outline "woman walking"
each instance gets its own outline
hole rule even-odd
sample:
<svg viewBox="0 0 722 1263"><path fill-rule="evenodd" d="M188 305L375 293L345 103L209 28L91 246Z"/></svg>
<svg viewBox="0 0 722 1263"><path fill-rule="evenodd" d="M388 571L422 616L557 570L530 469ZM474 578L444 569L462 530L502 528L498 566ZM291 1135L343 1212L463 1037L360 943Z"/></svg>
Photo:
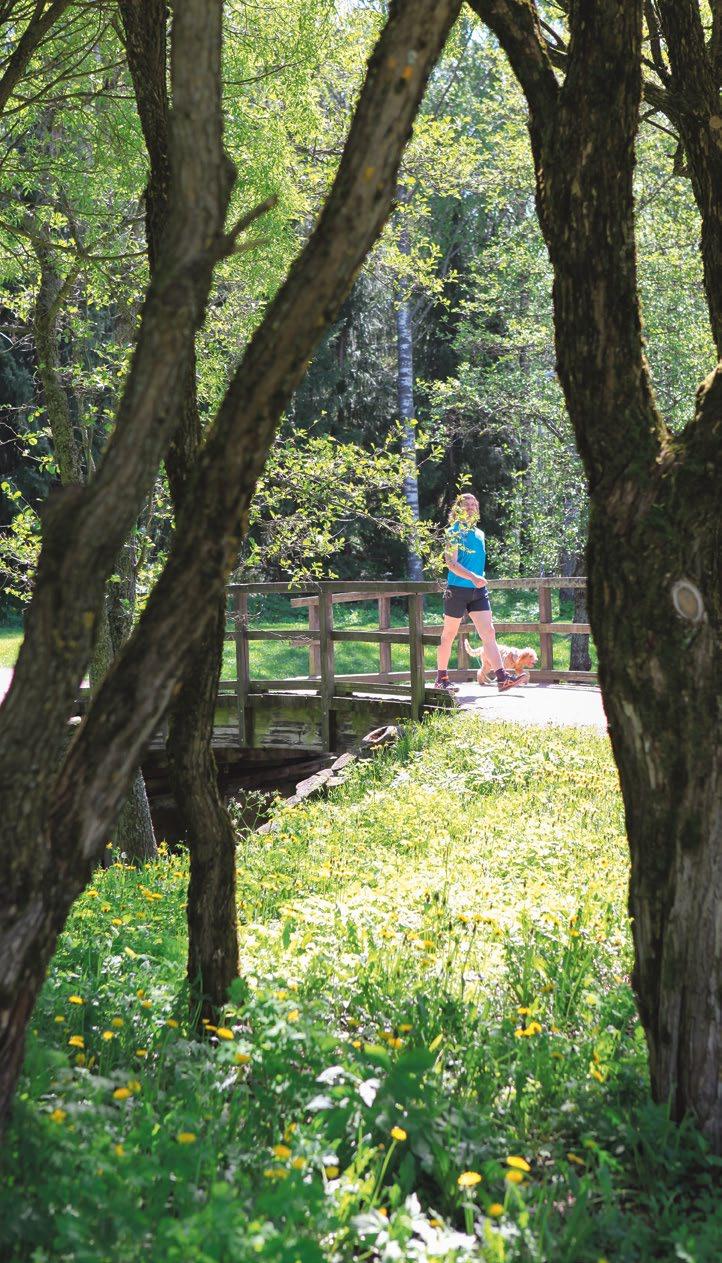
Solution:
<svg viewBox="0 0 722 1263"><path fill-rule="evenodd" d="M449 680L448 667L452 646L467 611L481 639L487 656L496 677L498 690L502 692L528 682L529 672L517 674L504 669L497 644L484 569L486 562L486 550L483 532L476 525L479 518L479 502L472 493L463 493L457 497L450 514L445 559L448 567L447 584L443 597L444 611L443 631L437 655L437 671L435 687L451 692L456 690Z"/></svg>

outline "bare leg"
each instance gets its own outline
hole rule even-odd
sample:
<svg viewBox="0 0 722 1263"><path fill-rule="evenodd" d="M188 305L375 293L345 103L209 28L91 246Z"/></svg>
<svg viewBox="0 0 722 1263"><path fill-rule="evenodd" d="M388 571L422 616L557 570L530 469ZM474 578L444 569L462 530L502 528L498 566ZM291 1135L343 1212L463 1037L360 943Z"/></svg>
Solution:
<svg viewBox="0 0 722 1263"><path fill-rule="evenodd" d="M442 635L437 653L437 668L439 672L447 671L452 647L462 621L461 619L455 619L448 616L444 616Z"/></svg>
<svg viewBox="0 0 722 1263"><path fill-rule="evenodd" d="M480 611L470 611L470 616L481 639L492 670L496 671L502 668L503 664L497 644L492 615L490 611L482 610Z"/></svg>

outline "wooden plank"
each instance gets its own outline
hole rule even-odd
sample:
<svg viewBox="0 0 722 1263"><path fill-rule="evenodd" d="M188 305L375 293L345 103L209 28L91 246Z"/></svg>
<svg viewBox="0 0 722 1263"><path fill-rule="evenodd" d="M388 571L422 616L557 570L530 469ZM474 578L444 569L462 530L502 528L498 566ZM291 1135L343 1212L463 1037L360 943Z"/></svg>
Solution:
<svg viewBox="0 0 722 1263"><path fill-rule="evenodd" d="M412 703L410 699L395 698L343 696L334 698L334 707L340 711L361 710L368 709L371 705L388 711L388 721L392 722L394 715L409 717L412 713Z"/></svg>
<svg viewBox="0 0 722 1263"><path fill-rule="evenodd" d="M585 576L541 576L537 577L506 579L489 579L487 582L490 589L506 590L525 589L537 589L545 585L552 589L567 588L581 588L586 586L587 580Z"/></svg>
<svg viewBox="0 0 722 1263"><path fill-rule="evenodd" d="M234 594L235 618L235 629L236 689L238 720L238 737L241 745L252 745L251 730L251 716L247 706L250 678L248 638L248 598L246 593L238 592Z"/></svg>
<svg viewBox="0 0 722 1263"><path fill-rule="evenodd" d="M323 708L322 719L322 740L324 749L330 751L334 749L333 743L335 735L334 730L333 706L335 664L333 629L333 616L332 593L328 591L323 591L318 607L319 617L321 694Z"/></svg>
<svg viewBox="0 0 722 1263"><path fill-rule="evenodd" d="M341 593L333 592L333 604L360 602L369 602L380 598L373 592L364 592L355 591ZM395 586L391 584L379 583L381 595L380 599L389 599L408 595L408 589ZM292 599L289 603L292 608L318 605L319 596L311 595Z"/></svg>
<svg viewBox="0 0 722 1263"><path fill-rule="evenodd" d="M281 629L277 631L269 629L256 629L248 631L247 635L248 641L276 641L303 645L312 644L319 640L319 634L303 628L295 629Z"/></svg>
<svg viewBox="0 0 722 1263"><path fill-rule="evenodd" d="M309 643L309 676L320 676L320 649L318 643ZM314 642L317 635L320 641L318 603L308 605L308 615L309 633L313 634ZM295 605L292 600L291 605Z"/></svg>
<svg viewBox="0 0 722 1263"><path fill-rule="evenodd" d="M590 632L589 624L580 624L557 622L495 622L495 629L498 634L550 634L567 635L577 632Z"/></svg>
<svg viewBox="0 0 722 1263"><path fill-rule="evenodd" d="M598 672L590 671L548 670L532 670L530 674L532 683L547 683L555 681L567 681L584 682L596 685L598 681Z"/></svg>
<svg viewBox="0 0 722 1263"><path fill-rule="evenodd" d="M380 632L390 630L391 620L391 602L390 595L378 598L378 624ZM379 645L379 670L382 675L391 671L392 666L390 642L382 641Z"/></svg>
<svg viewBox="0 0 722 1263"><path fill-rule="evenodd" d="M419 721L422 716L425 697L424 657L423 640L423 599L421 594L414 594L409 597L409 646L410 668L411 703L412 718Z"/></svg>
<svg viewBox="0 0 722 1263"><path fill-rule="evenodd" d="M549 670L553 669L553 644L552 635L547 631L540 631L540 670ZM547 584L539 587L539 625L549 625L552 621L551 589Z"/></svg>
<svg viewBox="0 0 722 1263"><path fill-rule="evenodd" d="M250 594L273 593L284 593L295 596L345 593L373 594L386 595L398 587L404 594L415 593L440 593L444 586L444 582L410 581L401 583L390 581L357 580L353 581L317 581L299 582L295 584L279 582L257 583L233 583L227 586L229 591L244 591Z"/></svg>

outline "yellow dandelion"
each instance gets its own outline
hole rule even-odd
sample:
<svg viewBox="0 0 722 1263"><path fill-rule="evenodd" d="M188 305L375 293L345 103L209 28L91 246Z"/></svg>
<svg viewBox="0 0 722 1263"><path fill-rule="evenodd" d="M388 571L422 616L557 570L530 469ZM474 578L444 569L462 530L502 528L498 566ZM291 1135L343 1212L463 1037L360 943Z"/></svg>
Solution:
<svg viewBox="0 0 722 1263"><path fill-rule="evenodd" d="M287 1015L287 1020L293 1023L298 1021L300 1017L300 1012L298 1008L293 1008Z"/></svg>
<svg viewBox="0 0 722 1263"><path fill-rule="evenodd" d="M506 1158L506 1163L509 1167L526 1173L530 1172L531 1168L529 1163L522 1156L512 1155Z"/></svg>
<svg viewBox="0 0 722 1263"><path fill-rule="evenodd" d="M477 1185L483 1178L481 1174L472 1170L461 1173L457 1179L457 1184L460 1188L465 1189L471 1188Z"/></svg>
<svg viewBox="0 0 722 1263"><path fill-rule="evenodd" d="M173 1029L176 1029L180 1026L177 1020L170 1018L166 1022L167 1026Z"/></svg>
<svg viewBox="0 0 722 1263"><path fill-rule="evenodd" d="M125 1152L124 1146L119 1143L114 1145L113 1149L116 1156L120 1157L124 1156Z"/></svg>
<svg viewBox="0 0 722 1263"><path fill-rule="evenodd" d="M403 1047L404 1041L399 1037L391 1035L387 1039L387 1041L389 1048L397 1050Z"/></svg>
<svg viewBox="0 0 722 1263"><path fill-rule="evenodd" d="M116 1028L120 1028L123 1027L124 1023L123 1019L119 1016L114 1016L111 1020L111 1025Z"/></svg>
<svg viewBox="0 0 722 1263"><path fill-rule="evenodd" d="M55 1015L54 1019L55 1023L64 1023L66 1019L64 1015Z"/></svg>
<svg viewBox="0 0 722 1263"><path fill-rule="evenodd" d="M69 1046L76 1047L82 1049L85 1047L84 1042L84 1038L79 1035L72 1035L68 1041Z"/></svg>
<svg viewBox="0 0 722 1263"><path fill-rule="evenodd" d="M263 1174L264 1178L274 1180L280 1180L288 1178L288 1169L281 1167L264 1168Z"/></svg>
<svg viewBox="0 0 722 1263"><path fill-rule="evenodd" d="M502 1216L504 1212L504 1208L502 1204L498 1202L495 1202L490 1204L487 1210L487 1214L492 1217L497 1218Z"/></svg>
<svg viewBox="0 0 722 1263"><path fill-rule="evenodd" d="M407 1140L407 1133L401 1126L394 1126L391 1130L390 1134L394 1140L401 1142Z"/></svg>
<svg viewBox="0 0 722 1263"><path fill-rule="evenodd" d="M281 1143L274 1145L272 1151L277 1158L282 1159L290 1158L292 1151L287 1145Z"/></svg>
<svg viewBox="0 0 722 1263"><path fill-rule="evenodd" d="M118 927L122 926L123 922L121 918L116 917L111 919L111 924Z"/></svg>
<svg viewBox="0 0 722 1263"><path fill-rule="evenodd" d="M303 1170L307 1164L307 1160L301 1156L297 1156L292 1159L290 1164L292 1168L298 1171Z"/></svg>
<svg viewBox="0 0 722 1263"><path fill-rule="evenodd" d="M113 1091L113 1098L120 1101L128 1099L132 1094L128 1087L119 1087Z"/></svg>
<svg viewBox="0 0 722 1263"><path fill-rule="evenodd" d="M235 1064L239 1065L243 1065L248 1064L251 1060L250 1054L242 1052L236 1052L234 1058Z"/></svg>
<svg viewBox="0 0 722 1263"><path fill-rule="evenodd" d="M361 1048L362 1046L362 1041L358 1039L355 1039L351 1041L353 1047L357 1049Z"/></svg>
<svg viewBox="0 0 722 1263"><path fill-rule="evenodd" d="M67 1116L67 1112L57 1106L50 1114L50 1119L57 1124L61 1124Z"/></svg>
<svg viewBox="0 0 722 1263"><path fill-rule="evenodd" d="M234 1040L234 1033L231 1029L223 1027L217 1027L216 1033L219 1039L228 1040Z"/></svg>
<svg viewBox="0 0 722 1263"><path fill-rule="evenodd" d="M127 1086L129 1090L133 1093L137 1093L141 1091L142 1087L141 1083L137 1080L132 1079L127 1081Z"/></svg>
<svg viewBox="0 0 722 1263"><path fill-rule="evenodd" d="M83 998L77 995L71 995L68 999L69 1003L77 1005L82 1005L86 1002Z"/></svg>
<svg viewBox="0 0 722 1263"><path fill-rule="evenodd" d="M195 1133L188 1131L182 1131L176 1134L176 1139L180 1144L187 1145L195 1143L197 1138Z"/></svg>
<svg viewBox="0 0 722 1263"><path fill-rule="evenodd" d="M115 1037L115 1032L108 1030L102 1032L101 1038L105 1041L112 1041Z"/></svg>
<svg viewBox="0 0 722 1263"><path fill-rule="evenodd" d="M143 1048L139 1048L135 1050L135 1054L137 1057L142 1059L147 1057L148 1053L147 1054L147 1049Z"/></svg>
<svg viewBox="0 0 722 1263"><path fill-rule="evenodd" d="M406 1023L402 1023L404 1024L400 1024L398 1028L399 1032L403 1034L408 1033L413 1030L412 1024Z"/></svg>
<svg viewBox="0 0 722 1263"><path fill-rule="evenodd" d="M149 999L145 999L141 1001L141 1008L148 1009L152 1007L152 1001Z"/></svg>
<svg viewBox="0 0 722 1263"><path fill-rule="evenodd" d="M516 1184L521 1184L525 1178L523 1172L513 1169L506 1172L505 1178L509 1183Z"/></svg>
<svg viewBox="0 0 722 1263"><path fill-rule="evenodd" d="M136 992L136 996L140 999L142 999L145 997L146 993L144 988L139 988Z"/></svg>
<svg viewBox="0 0 722 1263"><path fill-rule="evenodd" d="M330 1180L337 1178L339 1174L339 1167L334 1165L326 1165L324 1168L325 1176Z"/></svg>

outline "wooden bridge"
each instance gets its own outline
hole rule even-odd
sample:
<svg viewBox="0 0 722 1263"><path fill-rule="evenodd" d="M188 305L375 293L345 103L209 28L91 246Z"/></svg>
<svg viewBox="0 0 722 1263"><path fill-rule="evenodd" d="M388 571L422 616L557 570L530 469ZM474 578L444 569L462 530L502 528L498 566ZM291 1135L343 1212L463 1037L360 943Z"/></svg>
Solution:
<svg viewBox="0 0 722 1263"><path fill-rule="evenodd" d="M455 704L449 696L431 685L435 671L424 666L424 646L438 644L443 625L424 622L424 597L441 594L441 583L360 581L356 582L309 582L295 586L285 583L240 583L229 585L229 621L225 638L235 643L236 679L220 681L214 744L234 750L319 753L352 749L373 728L402 719L420 719L425 711ZM554 669L553 637L590 633L589 625L552 621L552 593L555 589L586 588L585 577L563 577L489 580L489 589L537 590L539 617L531 622L495 622L497 635L514 634L537 635L540 643L539 669L531 672L532 683L571 681L596 683L596 673ZM308 649L308 675L283 678L251 678L249 644L264 641L282 641ZM284 594L290 597L290 607L306 618L306 625L291 629L252 627L249 620L249 597ZM378 672L339 674L336 668L336 647L347 642L378 645ZM334 626L334 606L353 602L375 604L377 629ZM449 671L453 680L468 681L474 677L463 647L464 625L457 643L457 668ZM391 599L404 600L409 611L405 626L391 626ZM391 648L395 645L408 646L408 670L392 670Z"/></svg>

